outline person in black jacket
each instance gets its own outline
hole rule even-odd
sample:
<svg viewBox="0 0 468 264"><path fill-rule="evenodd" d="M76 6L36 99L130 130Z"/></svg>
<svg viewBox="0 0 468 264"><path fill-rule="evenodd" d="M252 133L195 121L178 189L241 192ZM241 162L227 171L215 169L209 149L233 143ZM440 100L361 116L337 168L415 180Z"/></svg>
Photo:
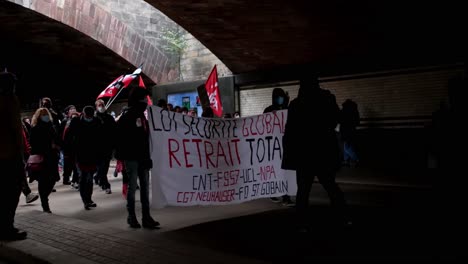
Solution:
<svg viewBox="0 0 468 264"><path fill-rule="evenodd" d="M80 174L80 193L85 209L89 211L91 207L95 207L97 206L92 199L93 187L93 176L97 169L97 165L102 156L102 152L100 148L100 143L104 140L102 132L102 127L101 123L94 115L94 108L91 106L84 106L81 117L73 119L68 130L69 136L71 137L74 155L76 159L76 163Z"/></svg>
<svg viewBox="0 0 468 264"><path fill-rule="evenodd" d="M107 176L111 159L112 159L114 149L114 145L116 140L115 135L116 123L114 118L106 111L105 104L103 100L100 99L95 102L96 110L96 115L97 119L101 122L102 128L102 132L105 137L100 144L100 148L102 152L102 156L98 163L96 178L98 179L99 184L103 190L105 190L106 194L111 194L111 186L108 180Z"/></svg>
<svg viewBox="0 0 468 264"><path fill-rule="evenodd" d="M298 97L290 102L283 140L283 153L282 168L296 171L297 186L296 207L298 215L299 227L301 231L308 231L307 218L307 213L309 202L309 196L315 176L327 192L332 205L338 216L338 220L346 224L350 224L346 214L346 204L343 193L335 181L335 175L341 164L341 160L338 142L335 131L339 118L339 109L335 97L331 92L320 88L317 78L307 77L301 80ZM304 124L309 124L310 129Z"/></svg>
<svg viewBox="0 0 468 264"><path fill-rule="evenodd" d="M150 148L149 125L144 113L147 107L147 99L148 91L140 87L134 87L129 93L128 103L129 109L118 119L117 126L118 138L123 140L117 140L117 146L115 155L117 159L122 160L129 179L127 198L127 204L128 216L127 221L131 228L142 228L137 219L135 211L135 193L138 179L140 183L140 198L142 206L142 223L144 228L157 228L160 224L152 218L150 213L149 190L149 171L152 167L152 163L150 153Z"/></svg>

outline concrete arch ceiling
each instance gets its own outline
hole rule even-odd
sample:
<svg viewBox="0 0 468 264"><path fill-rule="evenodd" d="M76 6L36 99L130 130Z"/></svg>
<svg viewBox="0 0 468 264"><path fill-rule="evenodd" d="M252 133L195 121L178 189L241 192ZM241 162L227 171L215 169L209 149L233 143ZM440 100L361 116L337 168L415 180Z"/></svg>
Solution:
<svg viewBox="0 0 468 264"><path fill-rule="evenodd" d="M145 84L149 87L160 81L167 81L167 75L170 70L168 66L168 58L139 35L134 33L124 24L102 9L97 7L90 11L91 6L87 0L69 1L36 0L30 1L14 1L24 5L31 4L30 8L7 1L0 0L0 67L7 67L18 75L18 93L22 102L33 107L40 96L49 96L61 99L66 104L92 104L95 97L112 81L121 74L133 71L135 66L145 62L143 69ZM127 37L127 45L123 44Z"/></svg>
<svg viewBox="0 0 468 264"><path fill-rule="evenodd" d="M218 57L234 73L240 73L282 67L292 65L310 65L317 68L323 75L331 75L343 73L459 62L464 62L463 17L461 1L410 1L386 0L376 1L370 0L358 1L336 0L270 0L266 1L238 0L198 0L145 0L164 13L191 33Z"/></svg>

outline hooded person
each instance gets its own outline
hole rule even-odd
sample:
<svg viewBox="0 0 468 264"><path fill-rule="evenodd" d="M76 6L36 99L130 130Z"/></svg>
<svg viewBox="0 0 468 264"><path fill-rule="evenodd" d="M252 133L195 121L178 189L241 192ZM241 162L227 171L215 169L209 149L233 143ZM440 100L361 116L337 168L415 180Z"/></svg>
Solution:
<svg viewBox="0 0 468 264"><path fill-rule="evenodd" d="M281 88L274 88L272 92L272 104L264 109L263 113L265 113L280 110L287 109L289 102L289 95Z"/></svg>
<svg viewBox="0 0 468 264"><path fill-rule="evenodd" d="M282 169L296 171L297 186L296 207L298 215L298 222L300 230L309 231L307 218L308 214L309 196L315 176L327 192L332 205L338 216L337 220L347 224L352 223L347 219L346 204L343 193L335 181L335 176L341 162L338 142L335 131L339 118L339 109L334 95L329 91L320 88L318 78L305 77L301 82L297 98L293 99L288 108L288 112L283 139L283 152ZM306 123L311 125L312 129L305 128Z"/></svg>

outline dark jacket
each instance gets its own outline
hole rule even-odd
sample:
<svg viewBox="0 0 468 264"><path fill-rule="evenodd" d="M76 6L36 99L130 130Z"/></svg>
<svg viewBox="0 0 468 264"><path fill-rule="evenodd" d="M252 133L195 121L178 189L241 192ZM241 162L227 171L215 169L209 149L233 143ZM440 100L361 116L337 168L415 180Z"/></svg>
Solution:
<svg viewBox="0 0 468 264"><path fill-rule="evenodd" d="M100 146L103 152L104 158L107 159L111 159L115 147L115 143L118 138L116 138L116 133L117 125L115 120L111 115L106 112L104 113L96 113L96 116L101 123L102 129L102 133L105 138L106 139L101 142Z"/></svg>
<svg viewBox="0 0 468 264"><path fill-rule="evenodd" d="M57 138L55 130L51 122L47 123L38 120L38 122L31 130L30 141L31 151L31 155L38 154L44 156L44 161L45 167L43 171L39 173L41 175L34 175L33 178L43 177L46 176L51 178L55 180L59 179L58 166L58 150L53 148L53 144L56 144L55 139Z"/></svg>
<svg viewBox="0 0 468 264"><path fill-rule="evenodd" d="M360 116L357 105L353 100L347 99L342 105L340 120L340 134L343 141L349 142L353 141L356 133L356 128L360 122Z"/></svg>
<svg viewBox="0 0 468 264"><path fill-rule="evenodd" d="M93 121L87 123L82 116L80 118L76 118L72 120L69 128L67 132L71 138L72 142L72 146L74 155L78 164L91 165L95 165L102 159L103 153L102 148L101 150L100 145L105 139L102 133L102 127L100 122L97 118L93 118Z"/></svg>
<svg viewBox="0 0 468 264"><path fill-rule="evenodd" d="M119 160L127 160L142 161L150 159L150 148L149 129L149 125L143 113L139 113L130 107L119 119L117 123L117 141L115 157Z"/></svg>
<svg viewBox="0 0 468 264"><path fill-rule="evenodd" d="M282 169L296 170L298 168L306 168L311 172L311 176L315 173L329 173L338 170L340 160L338 144L335 131L339 116L339 109L334 95L328 91L319 88L313 89L308 86L309 91L303 93L299 92L299 97L291 101L288 108L288 113L284 136L283 137L283 154Z"/></svg>
<svg viewBox="0 0 468 264"><path fill-rule="evenodd" d="M264 109L263 113L266 113L279 110L287 109L289 102L289 98L288 96L282 88L274 88L272 94L272 104L266 108ZM277 102L277 98L279 97L283 97L284 99L283 103L282 104L278 104Z"/></svg>

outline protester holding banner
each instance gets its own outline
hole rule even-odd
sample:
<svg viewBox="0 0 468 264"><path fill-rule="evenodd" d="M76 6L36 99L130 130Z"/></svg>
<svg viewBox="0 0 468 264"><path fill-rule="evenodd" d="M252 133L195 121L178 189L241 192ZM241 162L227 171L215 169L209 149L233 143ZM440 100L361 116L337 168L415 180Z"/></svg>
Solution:
<svg viewBox="0 0 468 264"><path fill-rule="evenodd" d="M287 109L288 107L289 101L289 97L287 93L281 88L274 88L272 92L272 103L271 105L264 109L263 113L267 113L275 111ZM289 206L294 206L294 204L291 200L290 196L289 195L286 195L282 196L282 201L284 205ZM272 201L277 203L281 201L279 197L274 197L270 198Z"/></svg>
<svg viewBox="0 0 468 264"><path fill-rule="evenodd" d="M339 114L339 109L334 95L328 91L320 88L317 78L312 78L308 77L301 80L298 97L291 102L288 109L288 115L283 142L283 156L282 169L296 170L296 175L298 188L296 199L296 206L299 219L300 231L308 231L307 220L307 212L309 204L309 196L315 175L327 192L332 205L339 215L339 220L345 220L347 224L345 211L346 205L343 193L335 181L335 174L340 164L341 159L336 135L334 130L338 122ZM304 126L305 121L310 123L310 130ZM305 150L307 155L302 154Z"/></svg>
<svg viewBox="0 0 468 264"><path fill-rule="evenodd" d="M149 125L144 113L148 104L147 98L148 90L138 87L134 87L129 93L128 103L129 109L119 119L117 123L117 138L121 139L125 138L125 140L118 140L115 154L116 158L123 161L129 180L127 197L128 223L132 228L142 228L137 219L135 209L135 193L138 179L140 183L140 198L142 206L142 223L144 228L157 228L160 224L152 218L150 213L149 190L149 171L152 167L152 163L150 151Z"/></svg>

